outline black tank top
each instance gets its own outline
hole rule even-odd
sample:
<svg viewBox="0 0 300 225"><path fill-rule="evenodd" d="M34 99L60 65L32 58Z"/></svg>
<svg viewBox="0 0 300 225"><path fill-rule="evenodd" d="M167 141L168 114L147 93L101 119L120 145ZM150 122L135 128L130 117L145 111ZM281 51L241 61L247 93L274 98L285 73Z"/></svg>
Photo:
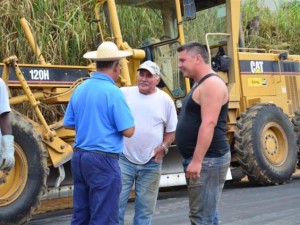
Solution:
<svg viewBox="0 0 300 225"><path fill-rule="evenodd" d="M177 146L180 152L184 158L188 158L192 157L197 143L198 132L202 121L201 114L200 115L201 106L192 99L192 95L196 87L198 87L203 81L212 76L218 76L214 74L208 74L202 78L199 82L189 93L186 97L181 110L178 121L176 130L176 134L175 138ZM228 108L228 102L222 106L216 126L214 130L212 141L205 156L209 158L216 157L220 157L227 153L230 149L226 136L226 123Z"/></svg>

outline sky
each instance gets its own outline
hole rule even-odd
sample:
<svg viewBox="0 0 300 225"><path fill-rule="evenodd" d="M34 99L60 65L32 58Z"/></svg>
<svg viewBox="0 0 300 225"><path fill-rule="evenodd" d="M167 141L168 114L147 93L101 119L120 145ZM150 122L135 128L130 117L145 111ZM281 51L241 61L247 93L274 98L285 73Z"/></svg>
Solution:
<svg viewBox="0 0 300 225"><path fill-rule="evenodd" d="M267 7L268 5L271 10L276 10L276 7L279 7L279 5L285 2L292 2L295 0L261 0L261 2L265 2L264 3ZM246 1L248 0L244 0Z"/></svg>
<svg viewBox="0 0 300 225"><path fill-rule="evenodd" d="M276 6L277 2L281 1L279 0L264 0L266 6L270 6L268 7L272 10L276 10ZM278 8L278 5L277 6Z"/></svg>

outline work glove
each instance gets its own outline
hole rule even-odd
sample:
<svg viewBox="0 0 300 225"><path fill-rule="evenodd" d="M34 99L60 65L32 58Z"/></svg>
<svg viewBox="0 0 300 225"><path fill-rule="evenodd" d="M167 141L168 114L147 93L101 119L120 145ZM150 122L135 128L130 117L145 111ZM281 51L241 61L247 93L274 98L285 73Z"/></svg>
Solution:
<svg viewBox="0 0 300 225"><path fill-rule="evenodd" d="M0 161L0 170L8 171L12 169L14 165L15 161L14 154L14 136L10 135L3 135L1 141Z"/></svg>

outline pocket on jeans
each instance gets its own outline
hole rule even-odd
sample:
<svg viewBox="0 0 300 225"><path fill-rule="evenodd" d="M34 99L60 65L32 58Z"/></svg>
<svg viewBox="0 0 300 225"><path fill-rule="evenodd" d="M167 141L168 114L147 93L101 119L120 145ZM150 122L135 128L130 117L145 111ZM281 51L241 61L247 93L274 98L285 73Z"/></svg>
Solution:
<svg viewBox="0 0 300 225"><path fill-rule="evenodd" d="M187 179L187 186L192 188L193 187L197 187L201 186L200 178L196 178L198 179Z"/></svg>

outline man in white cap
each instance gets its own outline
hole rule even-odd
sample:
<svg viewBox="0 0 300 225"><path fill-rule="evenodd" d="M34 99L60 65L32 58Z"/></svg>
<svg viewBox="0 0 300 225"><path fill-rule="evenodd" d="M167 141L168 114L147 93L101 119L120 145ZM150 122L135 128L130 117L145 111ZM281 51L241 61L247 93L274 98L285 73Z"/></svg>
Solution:
<svg viewBox="0 0 300 225"><path fill-rule="evenodd" d="M177 115L174 103L168 94L156 87L160 80L161 73L157 64L151 61L146 61L140 65L138 71L137 86L120 88L124 94L128 104L132 112L135 122L135 130L134 134L130 139L125 137L125 147L123 152L120 156L119 164L120 164L122 176L122 191L120 196L119 211L119 221L120 225L124 225L124 216L130 193L133 184L135 184L135 213L133 221L133 225L150 225L152 217L156 204L160 180L162 161L164 155L168 153L168 148L174 140L175 132L177 121Z"/></svg>
<svg viewBox="0 0 300 225"><path fill-rule="evenodd" d="M9 105L9 101L7 88L3 80L0 77L0 131L0 135L1 139L0 144L0 170L7 171L11 170L11 169L14 165L15 161L14 156L14 137L12 134L12 128L11 126L9 114L11 110Z"/></svg>
<svg viewBox="0 0 300 225"><path fill-rule="evenodd" d="M118 225L118 207L119 197L121 190L121 176L118 161L119 155L123 149L123 136L128 137L132 137L134 130L134 121L129 108L121 91L115 84L120 72L120 59L131 55L130 52L118 50L117 46L112 42L103 42L96 51L85 53L84 58L90 59L96 61L96 70L91 77L78 86L72 95L65 114L64 121L64 127L71 129L75 129L76 133L74 144L74 153L71 161L74 184L72 225L82 225L86 224L95 225Z"/></svg>

